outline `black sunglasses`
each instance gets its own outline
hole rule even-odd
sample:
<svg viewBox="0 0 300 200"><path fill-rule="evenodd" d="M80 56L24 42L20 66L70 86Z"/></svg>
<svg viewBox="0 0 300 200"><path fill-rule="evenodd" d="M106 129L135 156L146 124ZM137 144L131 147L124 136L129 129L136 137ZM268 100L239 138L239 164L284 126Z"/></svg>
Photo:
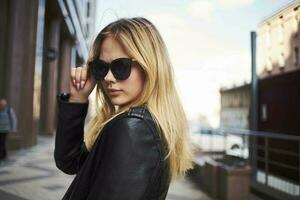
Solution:
<svg viewBox="0 0 300 200"><path fill-rule="evenodd" d="M91 71L92 74L97 81L103 81L109 70L110 68L114 77L118 80L125 80L130 76L131 72L131 68L133 61L136 61L134 59L130 58L119 58L114 60L110 63L108 63L100 59L96 59L92 61L89 63L89 67Z"/></svg>

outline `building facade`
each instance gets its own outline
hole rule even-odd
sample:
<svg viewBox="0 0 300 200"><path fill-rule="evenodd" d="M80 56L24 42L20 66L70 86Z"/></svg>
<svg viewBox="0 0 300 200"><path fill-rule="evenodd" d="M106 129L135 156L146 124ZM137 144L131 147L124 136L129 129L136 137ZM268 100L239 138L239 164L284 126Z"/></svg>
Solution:
<svg viewBox="0 0 300 200"><path fill-rule="evenodd" d="M225 89L225 88L220 89L221 104L220 119L220 128L230 128L249 129L249 121L250 99L250 84L247 83L238 87L234 87Z"/></svg>
<svg viewBox="0 0 300 200"><path fill-rule="evenodd" d="M1 30L0 37L0 42L2 45L0 52L0 96L5 97L9 103L16 111L18 122L18 132L15 134L10 134L8 138L8 149L17 149L32 146L36 144L38 134L49 135L53 135L55 131L56 117L56 94L60 92L69 92L69 86L70 68L76 66L83 64L87 58L89 45L94 35L94 25L96 4L96 0L29 0L25 1L11 0L4 0L0 2L0 26Z"/></svg>
<svg viewBox="0 0 300 200"><path fill-rule="evenodd" d="M257 71L260 78L264 78L299 70L300 66L300 54L299 50L300 46L299 23L300 19L300 15L299 0L291 2L291 4L270 16L265 19L258 25L257 34Z"/></svg>
<svg viewBox="0 0 300 200"><path fill-rule="evenodd" d="M256 41L257 51L256 50L257 76L258 80L257 87L258 94L256 98L258 103L256 124L258 133L266 132L279 136L270 138L263 136L251 137L249 146L251 166L253 171L253 175L251 181L251 189L265 199L300 199L300 193L300 102L300 28L300 1L296 0L266 18L258 25ZM221 100L220 128L232 128L251 129L249 120L250 100L250 85L246 84L242 86L225 89L220 89ZM296 140L294 136L299 136Z"/></svg>
<svg viewBox="0 0 300 200"><path fill-rule="evenodd" d="M288 5L265 19L258 25L257 34L257 55L258 89L258 108L257 129L260 131L270 132L284 136L288 139L272 139L258 138L256 142L257 161L254 166L256 178L252 185L255 190L268 195L276 199L299 199L300 195L300 142L294 139L289 139L288 136L300 136L300 62L300 54L299 50L300 46L300 0L292 2ZM264 149L267 145L267 150Z"/></svg>

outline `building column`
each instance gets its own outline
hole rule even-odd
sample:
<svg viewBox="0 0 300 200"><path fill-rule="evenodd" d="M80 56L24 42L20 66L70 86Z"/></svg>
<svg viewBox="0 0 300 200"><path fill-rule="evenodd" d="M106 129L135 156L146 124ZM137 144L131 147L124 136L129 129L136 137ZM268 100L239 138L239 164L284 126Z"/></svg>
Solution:
<svg viewBox="0 0 300 200"><path fill-rule="evenodd" d="M60 55L59 51L60 31L60 26L61 22L59 18L53 18L50 22L46 28L46 35L45 39L46 45L44 57L44 64L42 72L42 86L41 97L40 120L40 134L45 135L53 135L54 131L56 110L56 103L57 85L58 65L59 61L58 56Z"/></svg>
<svg viewBox="0 0 300 200"><path fill-rule="evenodd" d="M8 144L8 149L32 146L36 144L36 136L33 130L33 97L34 75L35 59L36 39L36 35L38 11L38 0L30 0L26 1L10 0L7 5L8 11L7 41L6 54L6 61L5 65L6 69L5 80L5 92L4 92L10 106L14 108L17 116L18 124L18 134L10 134Z"/></svg>
<svg viewBox="0 0 300 200"><path fill-rule="evenodd" d="M74 52L73 54L74 49L73 46L73 42L71 39L67 38L62 38L61 46L60 51L59 65L58 78L58 83L57 94L64 92L70 92L70 73L71 67L75 64L71 63L73 62ZM54 124L58 123L57 122L57 117L55 117ZM57 108L56 111L57 113Z"/></svg>
<svg viewBox="0 0 300 200"><path fill-rule="evenodd" d="M9 14L8 0L7 0L0 1L0 43L2 47L1 49L0 47L0 97L4 97L5 96L6 84L5 78L6 76L6 68L7 70L6 64L7 56L6 52L8 41L8 12Z"/></svg>
<svg viewBox="0 0 300 200"><path fill-rule="evenodd" d="M59 69L58 88L58 93L65 92L70 92L70 83L69 85L70 79L70 74L72 58L73 54L72 56L73 43L71 39L65 38L62 42L61 49Z"/></svg>

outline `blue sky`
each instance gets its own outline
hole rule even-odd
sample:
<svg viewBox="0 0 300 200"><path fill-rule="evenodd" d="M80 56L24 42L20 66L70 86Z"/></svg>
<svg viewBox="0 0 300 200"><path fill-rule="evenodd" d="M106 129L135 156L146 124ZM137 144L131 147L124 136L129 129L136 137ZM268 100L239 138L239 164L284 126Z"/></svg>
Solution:
<svg viewBox="0 0 300 200"><path fill-rule="evenodd" d="M219 2L223 1L213 0L204 0L194 1L195 2L210 2L213 6L211 17L212 19L210 24L194 19L188 15L187 7L193 1L187 0L154 0L150 1L136 0L114 0L108 1L102 0L98 0L98 13L96 23L96 29L100 30L103 26L120 17L125 17L142 16L146 17L158 14L169 13L185 18L190 23L197 26L205 25L205 29L206 29L216 34L220 37L232 42L236 42L241 40L240 45L244 44L245 47L249 44L241 41L248 40L248 31L256 29L257 24L265 17L268 16L291 2L291 0L225 0L222 2L230 2L226 5Z"/></svg>
<svg viewBox="0 0 300 200"><path fill-rule="evenodd" d="M139 16L146 17L156 25L166 43L175 72L176 78L176 83L189 119L196 120L204 116L213 127L219 126L220 99L219 92L220 87L229 87L242 84L250 79L250 30L256 30L257 25L266 17L269 16L290 3L290 0L163 0L153 0L149 1L135 0L98 0L96 24L96 33L109 23L121 17L132 17Z"/></svg>

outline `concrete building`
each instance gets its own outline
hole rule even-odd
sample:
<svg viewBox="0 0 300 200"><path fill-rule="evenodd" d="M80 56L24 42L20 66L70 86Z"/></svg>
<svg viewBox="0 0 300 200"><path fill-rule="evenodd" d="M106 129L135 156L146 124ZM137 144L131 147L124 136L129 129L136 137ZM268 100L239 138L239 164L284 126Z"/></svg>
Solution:
<svg viewBox="0 0 300 200"><path fill-rule="evenodd" d="M298 0L290 3L290 4L266 18L258 25L257 34L257 61L258 83L258 116L257 120L258 130L275 133L280 136L284 136L288 139L272 139L258 138L256 142L257 149L255 169L255 179L252 186L254 190L272 197L276 199L299 199L300 195L300 141L293 139L289 139L288 136L300 136L300 61L300 54L299 50L300 46L300 1Z"/></svg>
<svg viewBox="0 0 300 200"><path fill-rule="evenodd" d="M245 84L237 87L227 88L221 88L220 91L221 100L220 123L220 128L230 128L249 129L249 120L250 98L250 84L246 83Z"/></svg>
<svg viewBox="0 0 300 200"><path fill-rule="evenodd" d="M300 66L299 53L300 44L299 25L300 15L299 0L292 2L286 7L266 18L258 25L257 34L257 71L261 79L290 72L299 70Z"/></svg>
<svg viewBox="0 0 300 200"><path fill-rule="evenodd" d="M54 135L56 108L56 94L63 91L68 93L69 89L69 80L70 67L77 66L83 63L86 59L88 55L88 46L94 36L94 27L96 0L28 0L24 1L14 0L4 0L0 2L1 15L0 20L0 42L2 45L0 51L0 96L7 98L8 102L16 111L18 122L18 132L15 134L10 134L8 140L8 149L15 149L27 147L35 145L37 140L37 134L50 135Z"/></svg>
<svg viewBox="0 0 300 200"><path fill-rule="evenodd" d="M260 133L267 132L279 136L270 138L263 136L254 137L249 147L251 164L253 171L253 175L251 181L251 188L253 192L258 194L265 199L300 199L300 140L292 136L300 136L300 50L300 1L296 0L262 20L257 29L257 39L256 43L257 49L256 55L258 80L257 87L258 94L257 99L258 104L257 113L257 129ZM250 85L246 84L241 86L220 90L221 98L221 107L220 128L233 128L250 129L249 117L250 101Z"/></svg>

